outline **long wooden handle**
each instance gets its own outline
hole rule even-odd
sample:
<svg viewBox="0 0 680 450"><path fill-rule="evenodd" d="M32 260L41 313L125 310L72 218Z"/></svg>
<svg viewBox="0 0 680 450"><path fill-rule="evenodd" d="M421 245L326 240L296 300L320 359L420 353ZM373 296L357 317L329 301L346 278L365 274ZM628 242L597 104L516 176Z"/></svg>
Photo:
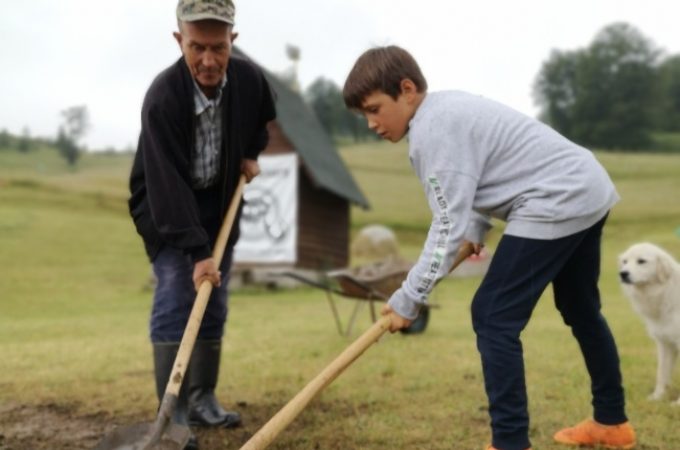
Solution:
<svg viewBox="0 0 680 450"><path fill-rule="evenodd" d="M453 272L462 262L474 253L474 244L466 241L465 244L460 247L450 269L449 268L449 273Z"/></svg>
<svg viewBox="0 0 680 450"><path fill-rule="evenodd" d="M363 334L347 348L330 364L310 382L274 416L243 446L240 450L258 450L265 449L285 427L289 425L306 406L321 390L327 386L369 347L375 342L389 329L390 321L390 316L383 316L376 322Z"/></svg>
<svg viewBox="0 0 680 450"><path fill-rule="evenodd" d="M276 437L280 432L288 426L317 394L335 379L370 346L375 342L389 329L391 321L390 316L383 316L371 326L371 327L348 347L320 373L312 380L253 436L239 450L264 450ZM460 247L452 266L451 271L474 252L472 245Z"/></svg>
<svg viewBox="0 0 680 450"><path fill-rule="evenodd" d="M210 281L206 280L201 283L198 291L177 353L172 371L164 394L170 394L178 396L189 361L213 286ZM242 174L218 234L212 255L218 269L223 257L231 230L241 199L246 179Z"/></svg>

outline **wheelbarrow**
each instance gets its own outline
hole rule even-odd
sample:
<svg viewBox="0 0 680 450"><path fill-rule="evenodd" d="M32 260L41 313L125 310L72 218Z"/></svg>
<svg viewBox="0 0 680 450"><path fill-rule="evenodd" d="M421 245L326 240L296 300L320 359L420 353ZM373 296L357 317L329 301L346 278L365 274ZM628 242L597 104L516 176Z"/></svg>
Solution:
<svg viewBox="0 0 680 450"><path fill-rule="evenodd" d="M284 272L283 275L325 291L335 322L338 331L341 335L350 336L359 311L365 300L369 302L371 318L374 323L377 319L375 305L376 301L385 302L401 285L412 266L412 263L400 259L391 258L352 268L346 268L325 272L324 281L314 280L293 272ZM352 311L347 326L343 328L333 294L360 301L356 303ZM405 334L411 334L422 333L426 328L429 321L430 309L435 305L426 305L421 308L419 315L408 328L400 331Z"/></svg>

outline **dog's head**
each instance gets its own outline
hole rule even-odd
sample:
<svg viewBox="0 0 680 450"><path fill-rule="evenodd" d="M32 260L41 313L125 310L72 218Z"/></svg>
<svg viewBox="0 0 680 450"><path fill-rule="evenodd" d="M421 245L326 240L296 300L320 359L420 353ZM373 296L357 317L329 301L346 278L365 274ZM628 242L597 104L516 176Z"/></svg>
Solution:
<svg viewBox="0 0 680 450"><path fill-rule="evenodd" d="M623 253L619 257L619 275L621 283L629 285L640 286L665 282L671 275L674 260L667 252L655 245L648 243L639 243L631 246Z"/></svg>

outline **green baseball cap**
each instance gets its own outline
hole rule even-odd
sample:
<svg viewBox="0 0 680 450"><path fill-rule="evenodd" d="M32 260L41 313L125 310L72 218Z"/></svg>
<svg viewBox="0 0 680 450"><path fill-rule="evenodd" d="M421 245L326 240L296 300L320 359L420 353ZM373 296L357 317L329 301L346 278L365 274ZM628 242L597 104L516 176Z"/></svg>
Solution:
<svg viewBox="0 0 680 450"><path fill-rule="evenodd" d="M190 22L209 19L221 21L230 24L234 25L235 7L232 0L179 0L177 8L177 18L181 21L186 22Z"/></svg>

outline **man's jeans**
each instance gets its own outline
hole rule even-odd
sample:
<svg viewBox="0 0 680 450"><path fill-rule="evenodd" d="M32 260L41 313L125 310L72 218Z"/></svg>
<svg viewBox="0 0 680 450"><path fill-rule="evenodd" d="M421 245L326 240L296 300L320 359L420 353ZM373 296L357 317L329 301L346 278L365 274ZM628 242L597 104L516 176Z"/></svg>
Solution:
<svg viewBox="0 0 680 450"><path fill-rule="evenodd" d="M159 253L153 262L153 269L157 280L157 284L154 295L150 323L150 335L152 343L171 342L180 342L182 338L196 295L192 279L194 266L190 257L175 249L165 246ZM213 288L201 325L198 335L198 340L218 340L222 338L228 311L228 295L227 288L232 257L233 248L226 249L220 268L222 276L221 286Z"/></svg>

